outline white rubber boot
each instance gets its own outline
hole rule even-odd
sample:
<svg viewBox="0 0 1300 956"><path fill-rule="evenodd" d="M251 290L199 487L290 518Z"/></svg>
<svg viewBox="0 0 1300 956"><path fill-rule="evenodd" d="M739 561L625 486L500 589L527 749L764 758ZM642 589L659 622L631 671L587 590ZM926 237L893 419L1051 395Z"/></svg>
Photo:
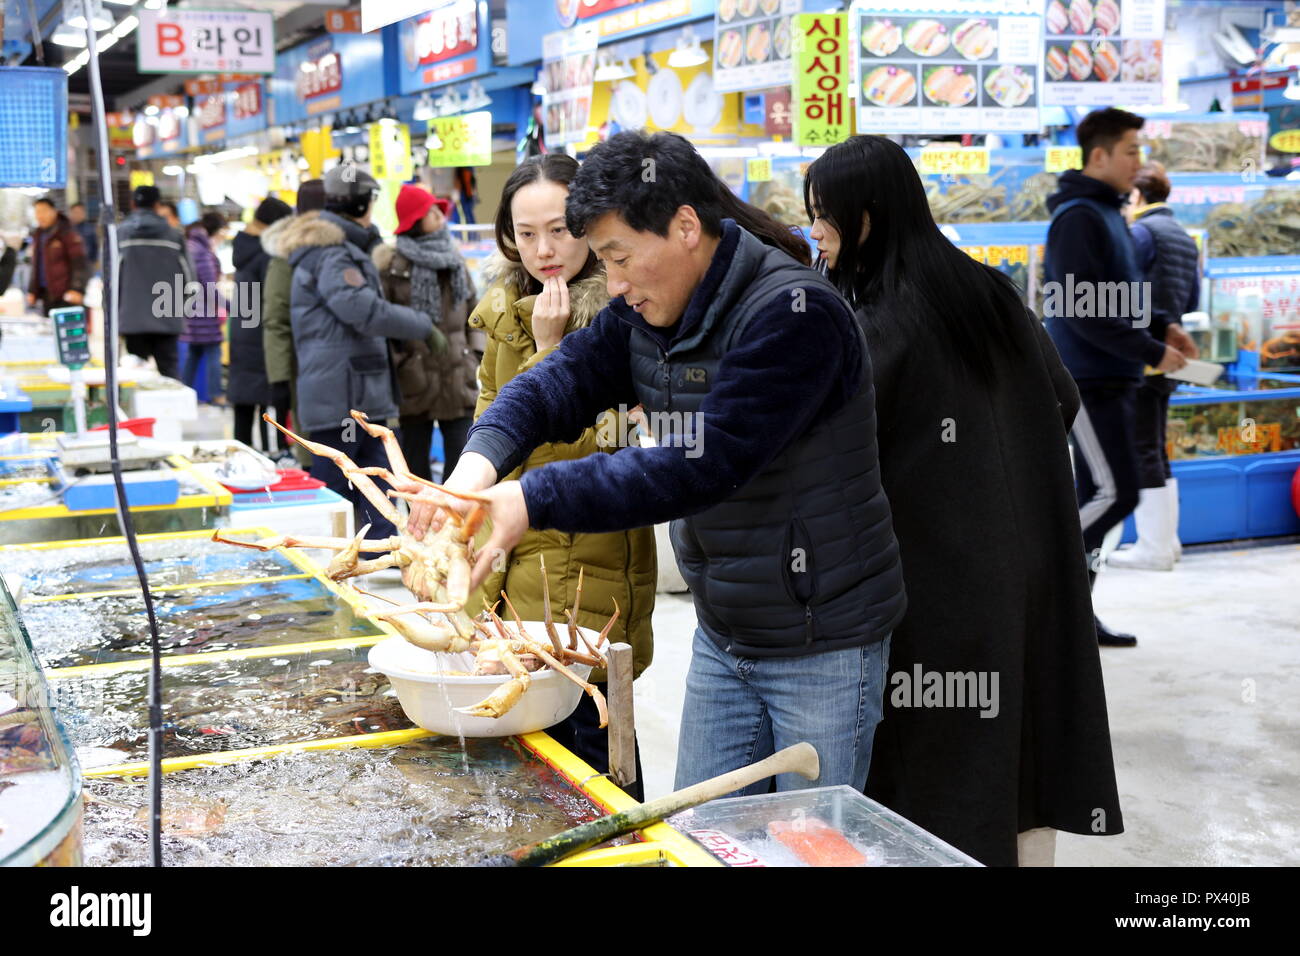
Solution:
<svg viewBox="0 0 1300 956"><path fill-rule="evenodd" d="M1109 556L1108 563L1111 567L1119 568L1168 571L1173 569L1174 561L1173 555L1168 497L1170 490L1168 485L1160 488L1141 489L1139 503L1134 513L1138 542L1130 548L1116 551Z"/></svg>
<svg viewBox="0 0 1300 956"><path fill-rule="evenodd" d="M1170 527L1172 538L1172 551L1175 562L1181 560L1183 548L1178 533L1180 514L1178 480L1174 478L1166 479L1165 489L1169 492L1168 499L1168 505L1170 512Z"/></svg>

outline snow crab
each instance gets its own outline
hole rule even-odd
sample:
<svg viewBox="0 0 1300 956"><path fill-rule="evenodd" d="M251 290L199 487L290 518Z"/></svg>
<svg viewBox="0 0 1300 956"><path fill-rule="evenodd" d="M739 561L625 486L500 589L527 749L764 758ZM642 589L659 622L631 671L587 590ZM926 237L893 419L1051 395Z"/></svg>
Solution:
<svg viewBox="0 0 1300 956"><path fill-rule="evenodd" d="M511 678L480 703L462 710L469 715L499 718L513 707L528 688L531 672L547 666L580 686L596 702L603 728L607 721L605 702L598 688L575 674L568 665L608 666L599 649L619 615L618 607L593 647L575 624L583 590L581 571L573 609L568 609L568 642L563 641L553 620L549 596L544 596L544 625L551 646L532 640L503 590L502 595L518 627L513 629L501 619L493 605L476 618L466 612L474 557L474 537L487 515L483 497L452 490L411 473L395 434L387 427L370 422L364 413L354 410L350 414L366 432L383 443L390 467L359 467L342 451L302 438L265 414L262 418L316 455L332 460L378 512L395 525L397 535L367 540L368 524L352 538L280 535L250 542L232 538L214 530L213 541L264 551L285 547L325 549L336 552L326 567L327 576L340 583L361 575L392 568L400 569L402 584L417 598L413 604L398 604L350 584L359 593L392 604L391 608L369 612L371 617L388 623L411 643L430 652L473 653L476 674L509 674ZM386 495L373 480L377 476L397 489L423 485L471 504L466 513L444 507L447 518L438 531L418 541L406 531L407 518L389 497L413 500L417 495L405 490L390 490ZM379 558L361 559L361 553L379 553ZM540 570L545 580L544 558Z"/></svg>

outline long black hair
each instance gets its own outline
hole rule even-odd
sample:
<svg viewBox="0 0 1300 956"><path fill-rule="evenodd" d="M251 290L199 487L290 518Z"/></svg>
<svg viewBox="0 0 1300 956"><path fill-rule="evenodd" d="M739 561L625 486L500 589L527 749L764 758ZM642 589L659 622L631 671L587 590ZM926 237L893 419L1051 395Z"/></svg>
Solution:
<svg viewBox="0 0 1300 956"><path fill-rule="evenodd" d="M557 183L569 188L579 168L578 161L562 153L551 153L528 158L511 173L504 186L494 223L495 237L499 252L511 262L523 264L514 239L515 229L511 202L520 189L535 182L546 181ZM582 268L572 281L587 278L598 269L598 261L594 252L590 252ZM541 291L543 285L524 269L520 269L524 277L525 288L520 291L526 294L535 294Z"/></svg>
<svg viewBox="0 0 1300 956"><path fill-rule="evenodd" d="M571 186L567 210L568 227L573 235L582 236L591 222L607 212L615 212L632 229L666 237L672 217L683 204L695 209L705 233L716 238L722 235L722 219L729 218L767 244L781 249L804 265L810 264L810 251L802 236L774 219L771 215L738 199L685 137L665 132L624 131L595 146L586 157Z"/></svg>
<svg viewBox="0 0 1300 956"><path fill-rule="evenodd" d="M869 315L882 304L904 320L924 323L924 330L946 344L964 365L988 381L992 376L996 354L1019 355L1020 346L1011 322L1026 320L1026 308L1015 285L1006 275L971 258L940 232L929 209L923 184L910 158L900 146L880 135L858 135L831 147L810 165L804 184L804 203L810 219L820 216L837 230L842 240L836 266L827 275L850 301ZM870 223L866 241L858 244L865 213Z"/></svg>

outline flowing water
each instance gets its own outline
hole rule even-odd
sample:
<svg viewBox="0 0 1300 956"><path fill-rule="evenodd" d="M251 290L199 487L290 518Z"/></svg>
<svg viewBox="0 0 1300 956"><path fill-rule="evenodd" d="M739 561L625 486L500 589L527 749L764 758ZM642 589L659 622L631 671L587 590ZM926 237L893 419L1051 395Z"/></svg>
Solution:
<svg viewBox="0 0 1300 956"><path fill-rule="evenodd" d="M357 615L322 584L310 579L290 579L239 585L220 585L154 594L162 654L172 655L373 635L379 628ZM27 602L21 611L34 647L44 666L54 668L141 659L149 654L149 636L143 601L137 594Z"/></svg>
<svg viewBox="0 0 1300 956"><path fill-rule="evenodd" d="M260 866L265 865L462 865L476 863L483 854L503 851L555 834L600 814L590 802L511 738L467 741L472 772L466 774L457 742L444 737L381 750L349 750L294 754L263 761L170 773L164 779L164 855L168 865ZM147 864L147 787L141 782L90 780L87 784L84 848L87 866Z"/></svg>

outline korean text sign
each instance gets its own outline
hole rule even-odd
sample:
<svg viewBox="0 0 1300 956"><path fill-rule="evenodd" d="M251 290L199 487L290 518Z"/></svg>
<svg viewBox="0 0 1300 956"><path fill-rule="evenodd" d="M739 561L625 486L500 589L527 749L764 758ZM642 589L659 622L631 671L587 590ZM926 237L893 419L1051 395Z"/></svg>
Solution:
<svg viewBox="0 0 1300 956"><path fill-rule="evenodd" d="M492 161L491 138L492 116L487 110L448 117L436 118L429 121L428 163L430 167L489 166ZM436 137L436 146L431 142Z"/></svg>
<svg viewBox="0 0 1300 956"><path fill-rule="evenodd" d="M853 74L858 100L857 127L862 132L903 133L1034 132L1040 130L1042 4L1037 0L967 0L961 3L924 3L917 0L855 0L851 11L854 60Z"/></svg>
<svg viewBox="0 0 1300 956"><path fill-rule="evenodd" d="M275 53L274 18L270 12L244 11L211 11L172 9L155 10L141 9L138 36L138 71L144 73L237 72L267 74L275 72Z"/></svg>
<svg viewBox="0 0 1300 956"><path fill-rule="evenodd" d="M852 107L848 89L849 43L846 14L800 14L795 17L794 43L795 141L800 146L824 146L840 142L849 137Z"/></svg>

